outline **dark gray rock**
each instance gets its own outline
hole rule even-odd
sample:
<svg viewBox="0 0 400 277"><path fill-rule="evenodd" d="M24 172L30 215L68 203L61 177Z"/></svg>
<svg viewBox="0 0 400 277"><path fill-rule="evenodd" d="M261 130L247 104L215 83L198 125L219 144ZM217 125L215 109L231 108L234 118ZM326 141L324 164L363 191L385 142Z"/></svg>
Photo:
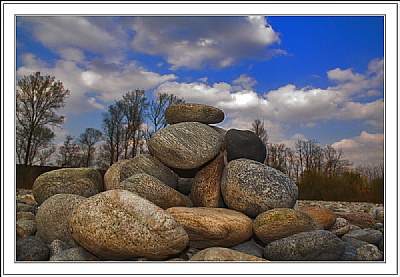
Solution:
<svg viewBox="0 0 400 277"><path fill-rule="evenodd" d="M354 230L344 235L343 238L353 238L364 241L375 245L379 245L379 243L381 240L383 236L383 235L380 231L366 228L367 229Z"/></svg>
<svg viewBox="0 0 400 277"><path fill-rule="evenodd" d="M379 261L383 260L383 255L376 245L370 244L369 243L364 245L363 245L358 248L357 247L356 253L357 251L357 256L356 260L361 261Z"/></svg>
<svg viewBox="0 0 400 277"><path fill-rule="evenodd" d="M270 243L265 247L263 252L264 256L267 260L278 261L288 260L291 261L298 261L315 260L322 261L339 260L343 255L345 247L343 242L336 236L330 232L325 230L316 230L318 231L305 232L299 233Z"/></svg>
<svg viewBox="0 0 400 277"><path fill-rule="evenodd" d="M219 152L221 148L221 138L217 131L204 124L196 122L185 122L168 126L155 133L148 143L148 146L151 153L164 164L170 167L182 169L193 169L199 167L214 158Z"/></svg>
<svg viewBox="0 0 400 277"><path fill-rule="evenodd" d="M47 261L49 257L49 248L39 237L31 236L27 236L17 240L16 245L16 261Z"/></svg>
<svg viewBox="0 0 400 277"><path fill-rule="evenodd" d="M194 178L178 178L178 182L177 191L178 191L183 194L187 196L190 195L191 190Z"/></svg>
<svg viewBox="0 0 400 277"><path fill-rule="evenodd" d="M16 224L18 225L17 231L19 235L19 236L23 237L28 236L34 236L37 230L37 225L35 220L34 220L23 218L24 219L19 219Z"/></svg>
<svg viewBox="0 0 400 277"><path fill-rule="evenodd" d="M50 257L50 261L98 261L99 259L81 247L73 247L75 248L70 248L63 251L55 255Z"/></svg>
<svg viewBox="0 0 400 277"><path fill-rule="evenodd" d="M352 244L348 242L344 242L345 249L343 254L340 259L340 260L345 261L353 261L357 260L357 250Z"/></svg>
<svg viewBox="0 0 400 277"><path fill-rule="evenodd" d="M292 208L297 200L298 194L298 189L294 181L281 172L256 161L245 159L237 159L228 163L224 170L221 182L221 190L225 204L230 208L244 213L252 217L256 217L259 214L274 208Z"/></svg>
<svg viewBox="0 0 400 277"><path fill-rule="evenodd" d="M208 124L218 123L224 121L224 115L223 111L215 107L209 106L210 105L187 103L182 104L171 104L165 111L165 118L168 123L173 124L184 122L198 122Z"/></svg>
<svg viewBox="0 0 400 277"><path fill-rule="evenodd" d="M244 242L235 246L231 247L231 249L245 253L251 255L262 258L263 256L263 247L255 242L254 240L251 240Z"/></svg>
<svg viewBox="0 0 400 277"><path fill-rule="evenodd" d="M227 156L228 162L240 158L244 158L257 161L263 163L266 157L266 148L261 140L254 132L247 130L242 130L230 129L226 134L224 140L224 145L227 152Z"/></svg>
<svg viewBox="0 0 400 277"><path fill-rule="evenodd" d="M382 251L383 253L384 249L384 238L381 238L383 239L379 242L378 249Z"/></svg>

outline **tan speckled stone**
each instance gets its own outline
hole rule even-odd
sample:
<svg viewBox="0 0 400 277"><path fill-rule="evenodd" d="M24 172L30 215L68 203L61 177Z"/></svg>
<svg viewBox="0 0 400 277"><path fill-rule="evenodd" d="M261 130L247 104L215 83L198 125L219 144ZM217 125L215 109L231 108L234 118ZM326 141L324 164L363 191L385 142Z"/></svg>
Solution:
<svg viewBox="0 0 400 277"><path fill-rule="evenodd" d="M222 151L218 156L205 167L198 172L195 177L193 181L190 196L194 206L209 207L222 207L223 205L221 191L220 187L223 169L224 169L224 157Z"/></svg>
<svg viewBox="0 0 400 277"><path fill-rule="evenodd" d="M105 189L110 190L115 189L119 183L130 177L135 174L145 173L150 175L158 179L167 185L175 189L176 189L178 181L178 176L170 169L153 156L147 154L143 154L128 160L122 160L118 162L113 164L106 172L104 177Z"/></svg>
<svg viewBox="0 0 400 277"><path fill-rule="evenodd" d="M70 223L71 232L74 239L87 250L98 257L108 260L131 260L135 258L162 259L172 255L180 253L188 245L188 236L183 227L177 222L175 218L156 205L132 192L125 190L109 190L86 199L74 208L71 216Z"/></svg>
<svg viewBox="0 0 400 277"><path fill-rule="evenodd" d="M66 168L64 169L58 169L41 174L34 182L32 191L36 202L40 205L47 199L52 196L58 194L76 194L84 197L88 197L103 191L103 185L101 175L96 169L88 168Z"/></svg>
<svg viewBox="0 0 400 277"><path fill-rule="evenodd" d="M218 123L224 121L224 115L223 111L215 107L209 106L210 105L187 103L182 104L171 104L165 111L165 118L168 123L173 124L184 122L198 122L207 124Z"/></svg>
<svg viewBox="0 0 400 277"><path fill-rule="evenodd" d="M194 255L190 260L191 261L217 261L215 262L222 261L250 261L248 262L260 261L267 262L267 260L251 255L241 252L233 250L228 248L218 247L212 247L203 250Z"/></svg>
<svg viewBox="0 0 400 277"><path fill-rule="evenodd" d="M195 248L201 249L216 246L230 247L245 241L249 239L252 235L252 220L242 213L227 209L221 208L213 208L199 207L193 208L175 207L167 210L167 212L174 216L177 220L185 229L189 236L189 245Z"/></svg>
<svg viewBox="0 0 400 277"><path fill-rule="evenodd" d="M69 221L72 210L76 204L87 198L81 196L70 194L57 194L47 199L40 207L36 215L37 227L36 236L40 237L46 244L50 244L52 241L57 239L62 241L69 247L73 247L77 245L72 238L69 228Z"/></svg>
<svg viewBox="0 0 400 277"><path fill-rule="evenodd" d="M373 227L375 223L375 217L368 213L362 212L352 212L348 213L337 213L335 214L339 217L345 218L350 224L355 225L361 228L373 228Z"/></svg>
<svg viewBox="0 0 400 277"><path fill-rule="evenodd" d="M140 196L152 202L163 209L167 209L171 207L191 207L192 204L189 198L170 187L166 185L162 182L156 178L150 175L146 174L135 174L124 181L120 182L115 189L122 189L130 191L136 193Z"/></svg>
<svg viewBox="0 0 400 277"><path fill-rule="evenodd" d="M324 229L328 229L332 227L333 226L335 222L337 217L336 215L331 209L323 207L301 207L300 210L306 213L314 218L322 225Z"/></svg>
<svg viewBox="0 0 400 277"><path fill-rule="evenodd" d="M303 232L318 230L322 229L322 227L314 218L303 212L287 208L277 208L265 212L257 216L253 223L253 227L254 233L256 237L265 243L284 238L298 233Z"/></svg>
<svg viewBox="0 0 400 277"><path fill-rule="evenodd" d="M185 169L193 169L199 167L214 158L219 152L221 148L221 136L213 129L207 125L196 122L184 122L168 126L155 133L148 143L149 151L164 164L172 168Z"/></svg>

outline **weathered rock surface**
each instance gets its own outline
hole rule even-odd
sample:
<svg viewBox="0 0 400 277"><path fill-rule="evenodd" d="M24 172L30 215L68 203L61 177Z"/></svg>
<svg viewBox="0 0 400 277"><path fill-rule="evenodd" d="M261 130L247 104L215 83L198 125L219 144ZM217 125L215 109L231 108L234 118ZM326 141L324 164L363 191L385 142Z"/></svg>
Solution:
<svg viewBox="0 0 400 277"><path fill-rule="evenodd" d="M233 250L238 251L251 255L262 258L263 256L263 249L264 249L261 245L257 244L253 239L248 241L247 241L237 245L236 245L230 248Z"/></svg>
<svg viewBox="0 0 400 277"><path fill-rule="evenodd" d="M229 129L225 135L224 142L224 146L227 152L227 156L228 162L240 158L244 158L257 161L263 163L266 157L266 148L261 140L254 132L247 130L243 130Z"/></svg>
<svg viewBox="0 0 400 277"><path fill-rule="evenodd" d="M338 216L334 224L329 230L330 231L334 234L338 236L341 236L349 232L350 230L350 225L346 219L339 217Z"/></svg>
<svg viewBox="0 0 400 277"><path fill-rule="evenodd" d="M283 207L292 208L296 201L298 194L298 189L294 181L281 172L277 170L255 161L247 159L237 159L228 163L224 170L221 182L221 190L225 204L230 208L244 213L252 217L254 217L261 213L271 209Z"/></svg>
<svg viewBox="0 0 400 277"><path fill-rule="evenodd" d="M168 213L174 216L179 223L184 227L189 236L189 245L195 248L201 249L215 246L230 247L245 241L249 239L253 234L252 227L252 220L243 214L239 212L222 208L217 208L197 207L193 208L175 207L167 210Z"/></svg>
<svg viewBox="0 0 400 277"><path fill-rule="evenodd" d="M339 260L344 252L344 244L339 238L330 232L325 230L316 230L318 231L304 232L300 233L278 240L273 241L266 246L263 253L266 259L280 261L287 260L298 261L315 260L322 261Z"/></svg>
<svg viewBox="0 0 400 277"><path fill-rule="evenodd" d="M322 207L303 207L299 209L306 213L314 218L322 225L324 229L328 229L332 227L333 226L335 222L337 217L336 215L331 209Z"/></svg>
<svg viewBox="0 0 400 277"><path fill-rule="evenodd" d="M36 236L40 237L46 244L52 243L52 241L57 239L63 241L67 247L72 247L77 246L70 233L69 222L72 210L75 206L86 198L78 195L70 194L57 194L47 199L40 207L36 215L37 227L37 231Z"/></svg>
<svg viewBox="0 0 400 277"><path fill-rule="evenodd" d="M103 190L102 178L100 174L97 170L89 168L66 168L64 169L58 169L44 173L35 180L33 187L33 194L38 204L41 205L45 200L54 195L59 194L73 194L88 197L96 194Z"/></svg>
<svg viewBox="0 0 400 277"><path fill-rule="evenodd" d="M135 174L118 184L115 189L122 189L127 190L133 192L146 199L150 201L156 205L164 209L167 209L171 207L191 207L192 204L189 198L170 187L165 184L156 178L150 175L146 174Z"/></svg>
<svg viewBox="0 0 400 277"><path fill-rule="evenodd" d="M317 220L307 214L303 212L287 208L276 208L265 212L257 216L253 223L253 227L254 233L258 239L265 243L269 243L269 242L293 235L298 233L317 230L323 229Z"/></svg>
<svg viewBox="0 0 400 277"><path fill-rule="evenodd" d="M224 120L224 115L223 111L215 107L209 106L210 105L187 103L182 104L172 104L166 108L165 113L165 118L168 123L173 124L184 122L198 122L208 124L219 123Z"/></svg>
<svg viewBox="0 0 400 277"><path fill-rule="evenodd" d="M221 189L221 180L224 167L224 159L222 151L218 156L205 167L198 172L195 177L193 181L190 196L194 206L207 207L223 207Z"/></svg>
<svg viewBox="0 0 400 277"><path fill-rule="evenodd" d="M31 236L35 235L35 234L37 230L37 225L35 220L28 219L24 218L17 220L16 224L17 226L17 235L21 237Z"/></svg>
<svg viewBox="0 0 400 277"><path fill-rule="evenodd" d="M98 261L99 259L95 256L90 253L83 248L81 247L73 247L75 248L71 248L64 250L57 254L50 257L50 261Z"/></svg>
<svg viewBox="0 0 400 277"><path fill-rule="evenodd" d="M338 217L341 217L346 219L350 224L355 225L361 228L373 228L373 227L375 223L375 217L368 213L364 212L351 212L345 213L339 212L341 213L336 213Z"/></svg>
<svg viewBox="0 0 400 277"><path fill-rule="evenodd" d="M35 219L35 215L33 213L29 212L17 212L16 217L17 220L24 219L36 220Z"/></svg>
<svg viewBox="0 0 400 277"><path fill-rule="evenodd" d="M196 122L185 122L168 126L160 131L156 132L150 140L148 146L151 153L163 163L170 167L184 169L191 169L199 167L212 159L218 154L221 148L221 141L220 136L217 131L204 124Z"/></svg>
<svg viewBox="0 0 400 277"><path fill-rule="evenodd" d="M91 253L100 258L108 260L130 260L136 258L161 259L180 253L187 245L189 240L187 234L182 226L178 223L174 217L156 205L134 193L124 190L109 190L86 199L80 203L73 209L70 221L70 225L72 237L82 246Z"/></svg>
<svg viewBox="0 0 400 277"><path fill-rule="evenodd" d="M50 250L50 257L57 255L63 251L69 248L64 242L58 239L55 239L48 245Z"/></svg>
<svg viewBox="0 0 400 277"><path fill-rule="evenodd" d="M370 244L366 244L356 249L357 257L356 255L356 260L361 261L379 261L383 260L383 255L376 245Z"/></svg>
<svg viewBox="0 0 400 277"><path fill-rule="evenodd" d="M380 241L383 237L383 235L380 231L366 228L367 229L354 230L344 235L342 238L352 238L364 241L378 246Z"/></svg>
<svg viewBox="0 0 400 277"><path fill-rule="evenodd" d="M251 255L238 251L233 250L228 248L218 247L210 247L212 248L207 248L199 252L193 256L190 260L191 261L261 261L266 261L268 260Z"/></svg>
<svg viewBox="0 0 400 277"><path fill-rule="evenodd" d="M48 260L49 254L49 247L39 238L35 236L27 236L17 240L16 245L16 261L44 261Z"/></svg>
<svg viewBox="0 0 400 277"><path fill-rule="evenodd" d="M122 160L116 163L109 167L105 174L104 179L105 189L108 190L116 189L117 185L121 182L135 174L145 173L150 175L158 179L165 184L175 189L177 188L178 176L170 169L162 163L156 158L150 155L146 154L142 154L128 160Z"/></svg>

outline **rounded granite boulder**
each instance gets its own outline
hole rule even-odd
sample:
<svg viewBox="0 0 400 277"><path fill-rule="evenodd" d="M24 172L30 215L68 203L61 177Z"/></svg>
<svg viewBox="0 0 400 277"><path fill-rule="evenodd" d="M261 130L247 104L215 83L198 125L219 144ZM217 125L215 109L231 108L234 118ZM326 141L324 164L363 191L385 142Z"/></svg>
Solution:
<svg viewBox="0 0 400 277"><path fill-rule="evenodd" d="M244 213L252 217L256 217L259 214L274 208L291 208L294 206L298 196L298 189L293 180L281 172L256 161L245 159L237 159L228 163L224 170L221 182L221 190L225 204L230 208Z"/></svg>
<svg viewBox="0 0 400 277"><path fill-rule="evenodd" d="M109 190L88 198L81 202L73 209L70 221L70 225L72 237L83 247L88 251L101 259L110 260L132 260L136 258L144 258L156 260L166 258L171 255L176 255L186 248L189 240L186 232L173 216L151 202L127 190Z"/></svg>
<svg viewBox="0 0 400 277"><path fill-rule="evenodd" d="M101 175L96 169L88 168L66 168L64 169L58 169L41 174L35 181L33 185L33 194L36 201L40 206L46 199L57 194L73 194L88 197L97 194L103 190L103 185Z"/></svg>
<svg viewBox="0 0 400 277"><path fill-rule="evenodd" d="M301 207L300 209L301 211L306 213L314 218L322 225L324 229L328 229L332 227L335 223L337 217L335 213L330 209L325 207L317 207L310 206L308 207Z"/></svg>
<svg viewBox="0 0 400 277"><path fill-rule="evenodd" d="M168 213L174 216L177 220L185 229L189 236L189 245L198 249L202 249L215 246L230 247L248 240L253 235L252 226L252 220L245 215L239 212L227 209L221 208L193 207L194 208L175 207L167 210Z"/></svg>
<svg viewBox="0 0 400 277"><path fill-rule="evenodd" d="M266 147L259 137L253 132L248 130L229 129L225 135L224 140L224 146L227 153L227 158L228 162L237 159L244 158L257 161L263 163L266 157Z"/></svg>
<svg viewBox="0 0 400 277"><path fill-rule="evenodd" d="M87 198L78 195L68 194L57 194L47 199L40 207L36 215L37 229L36 236L40 237L46 244L51 244L55 240L60 240L68 247L73 247L77 246L71 235L69 225L70 216L73 209L77 204Z"/></svg>
<svg viewBox="0 0 400 277"><path fill-rule="evenodd" d="M227 261L245 261L254 262L258 261L261 262L265 262L268 260L255 256L251 255L238 251L233 250L228 248L218 247L210 247L196 253L189 261L211 261L215 262L222 261L220 262Z"/></svg>
<svg viewBox="0 0 400 277"><path fill-rule="evenodd" d="M187 103L182 104L172 104L166 108L165 113L165 118L167 123L174 124L184 122L198 122L208 124L218 123L224 121L224 115L223 111L215 107L209 106L210 105Z"/></svg>
<svg viewBox="0 0 400 277"><path fill-rule="evenodd" d="M256 236L259 239L263 242L266 243L296 234L297 233L318 230L322 229L322 226L314 218L303 212L287 208L277 208L265 212L261 214L256 217L253 223L253 229Z"/></svg>
<svg viewBox="0 0 400 277"><path fill-rule="evenodd" d="M207 125L196 122L184 122L168 126L155 133L148 143L148 147L152 155L153 155L163 163L169 167L181 169L193 169L199 167L214 158L219 152L221 148L221 138L217 131L216 131Z"/></svg>
<svg viewBox="0 0 400 277"><path fill-rule="evenodd" d="M150 201L156 205L164 209L167 209L171 207L188 207L192 206L191 201L188 197L168 186L156 178L150 175L146 174L135 174L118 184L115 189L122 189L127 190L133 192L146 199Z"/></svg>

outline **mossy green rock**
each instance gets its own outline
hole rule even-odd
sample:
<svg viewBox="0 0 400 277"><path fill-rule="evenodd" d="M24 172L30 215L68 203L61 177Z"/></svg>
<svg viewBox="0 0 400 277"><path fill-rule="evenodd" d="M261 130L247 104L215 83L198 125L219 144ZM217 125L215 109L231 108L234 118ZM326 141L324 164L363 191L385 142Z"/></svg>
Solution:
<svg viewBox="0 0 400 277"><path fill-rule="evenodd" d="M208 124L218 123L224 121L224 115L223 111L217 108L208 105L200 104L184 103L186 104L171 104L165 111L165 118L168 123L173 124L184 122L198 122Z"/></svg>

